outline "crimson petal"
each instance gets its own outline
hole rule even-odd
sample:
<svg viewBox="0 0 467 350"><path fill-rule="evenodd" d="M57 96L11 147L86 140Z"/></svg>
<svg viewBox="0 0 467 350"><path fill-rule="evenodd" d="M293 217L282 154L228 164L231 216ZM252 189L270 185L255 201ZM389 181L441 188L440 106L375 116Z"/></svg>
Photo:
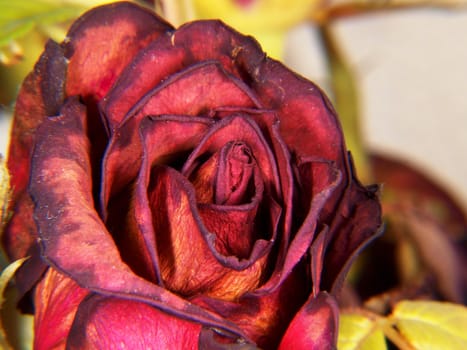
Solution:
<svg viewBox="0 0 467 350"><path fill-rule="evenodd" d="M35 130L42 122L46 117L57 114L64 98L63 87L65 81L66 67L66 62L61 47L53 41L49 41L46 46L44 52L40 57L34 68L34 71L27 76L22 86L17 99L12 127L11 142L9 151L8 164L9 172L11 176L12 200L16 200L16 195L22 192L25 188L29 179L30 159L30 151L35 140Z"/></svg>
<svg viewBox="0 0 467 350"><path fill-rule="evenodd" d="M309 298L310 288L309 281L303 277L307 273L305 264L299 264L289 276L283 282L280 287L269 293L262 295L248 293L237 300L233 301L220 300L216 298L210 298L205 295L201 295L195 296L191 301L207 309L215 312L227 319L232 321L243 329L248 336L256 342L257 346L263 349L272 349L277 347L282 337L296 313Z"/></svg>
<svg viewBox="0 0 467 350"><path fill-rule="evenodd" d="M316 230L322 229L319 225L320 216L329 199L335 194L337 188L341 185L342 177L341 173L332 163L318 159L308 159L302 159L302 163L299 167L302 173L303 181L301 188L301 196L305 198L308 203L304 202L299 205L307 208L306 215L299 229L288 247L284 263L279 269L277 269L267 284L257 291L257 293L263 293L272 290L284 280L308 250L315 237Z"/></svg>
<svg viewBox="0 0 467 350"><path fill-rule="evenodd" d="M158 85L166 78L186 68L204 61L216 61L225 71L243 81L244 75L243 66L244 62L237 62L237 56L240 51L248 51L250 60L254 57L254 62L260 62L265 56L257 43L251 38L242 35L218 21L196 21L182 26L169 36L162 37L155 41L142 51L121 75L118 82L101 103L101 107L109 123L110 130L120 123L128 112L139 100L143 96ZM135 82L134 76L139 77Z"/></svg>
<svg viewBox="0 0 467 350"><path fill-rule="evenodd" d="M119 76L122 71L140 50L153 40L171 31L172 27L162 19L154 15L151 11L127 2L122 2L94 8L75 21L69 31L64 44L65 54L69 61L67 77L66 90L68 96L79 95L90 101L96 102L104 96Z"/></svg>
<svg viewBox="0 0 467 350"><path fill-rule="evenodd" d="M215 234L208 231L203 223L196 205L196 197L192 186L185 177L173 169L168 167L155 166L152 170L151 181L148 188L149 200L152 211L153 224L160 260L161 274L166 286L180 294L189 296L201 293L223 299L233 299L257 287L266 263L266 256L260 257L252 264L248 261L241 261L235 256L224 256L217 252L215 246L216 238ZM234 271L231 267L238 267Z"/></svg>
<svg viewBox="0 0 467 350"><path fill-rule="evenodd" d="M335 349L335 345L337 341L338 321L339 311L336 300L327 293L322 292L317 296L312 296L297 314L291 323L279 346L279 350L293 349L296 350L310 350Z"/></svg>
<svg viewBox="0 0 467 350"><path fill-rule="evenodd" d="M182 170L182 174L188 176L195 166L198 158L204 156L213 154L223 146L231 141L241 141L246 143L251 149L261 173L265 187L267 193L272 195L275 199L280 198L281 193L279 183L279 176L276 162L268 144L255 122L245 115L235 115L225 118L216 123L187 160Z"/></svg>
<svg viewBox="0 0 467 350"><path fill-rule="evenodd" d="M76 311L82 300L89 294L88 290L79 287L76 282L58 272L54 269L49 269L37 287L35 292L34 349L41 350L64 348Z"/></svg>
<svg viewBox="0 0 467 350"><path fill-rule="evenodd" d="M114 349L117 343L120 349L142 350L147 349L196 349L201 328L200 324L172 316L146 304L128 300L93 295L83 301L80 305L67 342L67 349Z"/></svg>
<svg viewBox="0 0 467 350"><path fill-rule="evenodd" d="M107 217L107 224L121 249L123 258L138 274L156 282L162 283L160 276L156 242L152 225L152 215L148 199L148 190L151 168L156 164L169 164L193 149L199 142L212 123L212 119L181 116L160 116L156 118L146 118L142 120L139 131L141 141L143 147L140 171L134 184L128 186L119 193L113 193L107 209L111 213ZM126 168L122 166L119 169L119 176L125 176L122 172ZM129 207L121 207L127 203Z"/></svg>
<svg viewBox="0 0 467 350"><path fill-rule="evenodd" d="M210 61L194 65L177 73L158 85L143 98L130 110L124 118L120 113L109 111L120 103L127 103L126 94L122 97L116 93L125 87L123 94L132 93L137 90L140 79L135 80L133 75L129 80L125 75L110 94L107 115L109 126L113 132L104 161L104 170L101 196L102 205L104 209L111 193L118 193L135 175L140 166L141 145L139 141L137 132L141 119L149 115L155 116L170 114L179 114L196 116L198 114L207 114L212 110L226 103L237 107L242 106L246 107L255 105L254 96L250 96L241 82L230 76L217 64ZM115 94L124 99L112 103ZM133 72L135 64L131 64L128 71ZM153 77L157 73L149 74L143 75ZM228 93L219 94L219 91L228 91ZM157 66L159 70L163 71L163 67ZM136 59L136 67L140 63ZM141 59L147 58L146 53ZM155 49L161 49L158 44ZM118 172L119 176L115 176Z"/></svg>
<svg viewBox="0 0 467 350"><path fill-rule="evenodd" d="M259 103L256 98L242 81L229 74L217 61L211 60L194 64L174 74L159 84L149 92L129 111L124 120L131 118L135 118L134 114L145 115L178 114L190 115L194 116L203 114L208 115L210 111L223 106L240 107L258 107Z"/></svg>
<svg viewBox="0 0 467 350"><path fill-rule="evenodd" d="M245 260L250 255L253 244L263 242L262 240L257 243L257 238L272 236L269 240L274 240L277 223L281 211L279 205L269 204L263 196L263 182L258 168L249 148L246 144L238 142L229 142L196 170L189 178L194 187L199 211L207 230L216 234L216 251L226 256L233 255ZM263 206L272 215L266 215L260 212ZM268 220L268 216L275 218L276 223L272 220ZM260 255L252 254L255 258L251 262L257 259Z"/></svg>
<svg viewBox="0 0 467 350"><path fill-rule="evenodd" d="M89 141L87 140L84 123L85 115L84 107L73 99L64 105L61 116L47 119L38 129L36 145L34 149L30 189L31 194L35 202L35 219L37 224L44 257L48 263L77 282L80 286L103 295L110 295L142 302L156 307L171 314L206 325L220 328L236 337L245 338L242 331L235 325L214 314L200 308L156 285L135 275L127 265L123 263L115 243L94 209L90 175ZM69 188L74 188L70 193Z"/></svg>
<svg viewBox="0 0 467 350"><path fill-rule="evenodd" d="M346 151L340 126L334 110L322 91L316 85L292 72L279 62L268 58L264 63L257 67L250 67L250 73L253 77L252 87L258 95L264 107L276 110L281 121L280 130L284 141L297 156L304 157L320 157L336 162L336 166L340 168L346 164Z"/></svg>

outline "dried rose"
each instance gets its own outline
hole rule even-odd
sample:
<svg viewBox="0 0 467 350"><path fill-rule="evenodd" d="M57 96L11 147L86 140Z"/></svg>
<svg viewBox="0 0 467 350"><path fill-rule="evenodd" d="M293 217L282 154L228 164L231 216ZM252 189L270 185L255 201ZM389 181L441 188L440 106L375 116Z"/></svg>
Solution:
<svg viewBox="0 0 467 350"><path fill-rule="evenodd" d="M32 255L17 277L18 283L23 292L34 286L35 342L36 349L68 348L218 348L236 346L271 348L326 348L333 347L338 314L334 298L355 254L374 237L380 225L380 207L373 188L365 188L355 180L335 112L318 87L288 70L280 63L266 57L254 39L242 35L218 21L196 21L175 29L152 13L129 3L118 3L94 9L77 20L62 45L50 41L35 68L23 84L16 107L8 165L12 178L14 212L3 239L11 259Z"/></svg>

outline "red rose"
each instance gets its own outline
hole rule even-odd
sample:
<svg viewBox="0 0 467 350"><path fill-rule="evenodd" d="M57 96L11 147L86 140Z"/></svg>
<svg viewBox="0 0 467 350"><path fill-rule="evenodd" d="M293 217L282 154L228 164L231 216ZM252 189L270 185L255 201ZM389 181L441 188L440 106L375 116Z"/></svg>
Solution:
<svg viewBox="0 0 467 350"><path fill-rule="evenodd" d="M318 87L266 56L254 39L242 35L218 21L200 21L189 23L176 30L150 12L127 2L95 8L76 21L63 44L49 42L34 71L26 78L17 101L8 165L12 178L14 212L3 239L11 259L32 255L17 277L23 292L34 286L35 342L36 349L68 348L220 348L234 345L267 348L331 348L335 342L337 315L334 297L355 254L374 237L380 225L380 207L373 188L363 188L355 178L334 110Z"/></svg>

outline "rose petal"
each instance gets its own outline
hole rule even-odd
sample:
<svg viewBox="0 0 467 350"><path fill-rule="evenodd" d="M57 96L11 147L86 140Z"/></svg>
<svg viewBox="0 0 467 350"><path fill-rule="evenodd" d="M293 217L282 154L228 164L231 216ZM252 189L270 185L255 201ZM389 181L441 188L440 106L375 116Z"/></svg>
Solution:
<svg viewBox="0 0 467 350"><path fill-rule="evenodd" d="M32 217L33 209L33 203L28 193L24 192L19 196L17 198L17 202L14 209L14 214L8 223L5 228L5 232L2 233L2 242L4 245L9 258L12 260L16 260L25 257L35 244L37 239L37 229L34 221Z"/></svg>
<svg viewBox="0 0 467 350"><path fill-rule="evenodd" d="M252 183L254 188L253 193L258 193L262 188L262 182L258 180L259 176L254 173L257 168L252 154L248 146L242 142L235 142L231 147L226 153L227 153L222 159L217 177L216 192L216 204L229 205L237 205L248 202L253 197L251 187Z"/></svg>
<svg viewBox="0 0 467 350"><path fill-rule="evenodd" d="M252 340L262 349L276 349L282 337L293 318L297 312L307 300L310 292L310 288L309 281L303 277L307 274L305 264L299 264L289 276L285 279L281 285L272 292L261 295L248 293L237 300L231 302L214 298L210 298L204 295L197 296L191 301L207 309L211 310L239 325Z"/></svg>
<svg viewBox="0 0 467 350"><path fill-rule="evenodd" d="M153 223L156 227L162 223L152 219L151 209L157 211L156 215L161 213L160 208L166 208L161 204L156 203L166 195L156 197L150 187L150 174L151 168L158 164L169 164L178 162L179 157L184 158L184 154L200 143L200 139L206 132L213 121L209 118L202 118L168 116L144 119L141 125L141 135L144 146L144 155L136 186L135 205L136 220L146 243L146 248L152 251L153 261L150 265L159 265L157 255L155 250L164 251L161 247L157 248ZM213 244L206 248L224 265L237 270L245 269L265 254L270 248L271 243L259 239L255 244L248 259L240 261L236 258L229 258L218 253ZM211 217L221 218L230 215L229 210L241 216L251 217L250 212L259 204L258 202L262 197L260 192L258 197L250 204L242 208L228 208L224 209L209 207L199 208L200 211L212 212L213 210L217 213ZM276 232L278 219L281 211L275 203L268 204L270 212L269 226L272 232ZM152 203L148 198L148 194L156 198ZM196 207L196 201L192 201L191 206ZM165 192L164 185L160 184L161 189ZM165 229L161 229L164 235L166 235ZM190 184L189 192L193 191ZM264 219L269 216L261 215ZM275 237L273 233L270 239ZM198 238L202 240L201 234ZM188 251L192 251L191 247Z"/></svg>
<svg viewBox="0 0 467 350"><path fill-rule="evenodd" d="M328 244L324 265L323 280L321 287L324 290L328 290L332 293L338 293L342 285L344 279L353 261L363 248L383 233L381 214L381 207L377 197L378 187L376 186L365 188L353 178L353 174L351 172L351 181L337 209L334 214L333 220L330 226L330 233L327 238Z"/></svg>
<svg viewBox="0 0 467 350"><path fill-rule="evenodd" d="M321 280L323 269L324 259L326 251L326 239L329 231L326 225L317 236L314 240L310 248L311 264L310 263L311 274L311 278L313 283L312 290L312 295L317 296L321 290Z"/></svg>
<svg viewBox="0 0 467 350"><path fill-rule="evenodd" d="M256 67L249 67L249 73L253 75L252 87L258 95L264 107L276 110L281 121L280 128L282 137L293 153L303 157L320 157L336 162L336 167L344 166L346 152L340 125L333 109L326 97L318 87L309 81L299 76L278 62L267 58L264 63Z"/></svg>
<svg viewBox="0 0 467 350"><path fill-rule="evenodd" d="M137 53L151 41L171 31L173 27L150 11L130 3L121 2L114 4L98 7L88 12L75 21L68 33L67 38L64 44L66 56L69 60L66 89L67 96L79 95L88 100L96 102L104 96L119 76L121 72Z"/></svg>
<svg viewBox="0 0 467 350"><path fill-rule="evenodd" d="M89 294L89 291L79 287L74 281L66 277L53 269L49 269L45 276L37 286L35 294L34 345L34 349L40 350L61 349L65 347L69 331L71 327L77 309L82 300Z"/></svg>
<svg viewBox="0 0 467 350"><path fill-rule="evenodd" d="M247 86L240 80L231 75L226 71L215 61L205 61L191 65L187 68L175 73L159 84L142 98L130 111L125 118L135 118L134 114L147 115L174 114L193 115L209 115L211 111L217 108L226 106L237 107L257 107L258 103L256 97L252 95Z"/></svg>
<svg viewBox="0 0 467 350"><path fill-rule="evenodd" d="M37 131L37 140L34 151L31 178L30 191L35 203L35 219L39 229L39 235L45 260L51 265L77 282L80 286L103 295L112 295L143 302L156 307L171 314L176 315L210 326L218 327L235 336L243 337L242 331L235 325L214 314L200 308L156 285L135 275L126 264L122 262L118 249L96 212L93 203L90 174L89 144L84 127L85 114L84 107L74 99L64 105L61 116L47 119Z"/></svg>
<svg viewBox="0 0 467 350"><path fill-rule="evenodd" d="M279 130L280 122L275 113L269 110L259 109L250 109L231 107L224 107L216 110L216 117L223 118L228 117L235 114L246 115L253 120L260 129L262 135L267 142L271 151L274 155L277 165L281 187L282 200L281 204L283 218L280 223L281 227L281 237L276 243L279 248L279 252L275 263L279 270L283 265L290 239L292 224L292 214L293 210L292 203L294 187L294 180L291 165L291 156L287 147L282 138Z"/></svg>
<svg viewBox="0 0 467 350"><path fill-rule="evenodd" d="M23 83L16 102L15 113L13 121L8 161L8 167L11 179L10 185L13 191L11 200L16 201L16 195L19 195L26 187L29 179L30 159L30 152L35 139L35 130L47 116L56 115L59 111L59 107L63 101L64 96L63 89L66 71L66 61L63 55L63 51L59 45L52 41L48 41L44 52L40 57L34 68L34 71L29 74Z"/></svg>
<svg viewBox="0 0 467 350"><path fill-rule="evenodd" d="M104 160L104 177L101 196L104 208L110 193L117 192L134 177L139 166L141 148L136 131L142 118L148 115L160 115L173 114L188 115L207 114L212 110L226 104L234 106L251 106L255 104L253 96L248 95L247 90L241 82L228 75L219 65L212 62L204 62L192 66L172 76L157 86L132 109L123 119L122 113L111 112L118 104L127 102L127 96L118 95L119 89L123 89L123 83L129 84L122 93L133 93L140 79L135 82L134 76L130 79L125 78L116 85L116 89L110 94L107 115L109 126L114 132ZM113 94L117 94L119 98L118 102L113 103ZM144 76L155 76L146 72ZM119 176L115 177L117 167ZM129 66L132 70L134 65ZM141 57L146 58L147 54ZM159 44L156 49L160 49ZM107 188L112 185L112 189Z"/></svg>
<svg viewBox="0 0 467 350"><path fill-rule="evenodd" d="M246 144L229 142L217 152L188 178L194 187L197 199L199 212L204 224L209 231L215 234L216 251L225 256L234 255L241 259L248 259L253 245L261 236L260 232L266 233L265 238L276 232L274 224L270 226L266 224L270 221L264 213L259 213L260 206L263 201L263 183L254 159L251 152ZM278 222L280 210L274 216ZM263 205L265 211L271 207Z"/></svg>
<svg viewBox="0 0 467 350"><path fill-rule="evenodd" d="M248 261L241 261L235 256L225 256L216 251L215 244L216 238L215 233L208 232L201 219L196 204L195 194L191 185L181 174L171 168L157 166L152 169L151 180L148 188L149 200L152 211L153 224L160 260L161 274L167 288L183 295L189 296L200 293L223 299L233 299L258 286L266 261L266 256L259 258L252 264ZM237 266L237 271L231 268Z"/></svg>
<svg viewBox="0 0 467 350"><path fill-rule="evenodd" d="M335 299L326 293L321 293L315 297L311 297L298 313L292 321L280 344L279 349L309 350L336 349L339 310Z"/></svg>
<svg viewBox="0 0 467 350"><path fill-rule="evenodd" d="M326 161L311 159L302 159L303 163L298 167L301 174L302 181L299 189L302 202L297 203L297 211L299 206L306 210L306 217L296 218L298 222L302 221L301 225L287 248L286 256L283 265L277 267L271 278L257 293L263 293L273 289L284 280L309 249L315 237L316 231L322 228L317 225L319 225L319 219L323 209L331 197L335 195L336 189L340 186L342 179L341 173L335 168L333 164Z"/></svg>
<svg viewBox="0 0 467 350"><path fill-rule="evenodd" d="M263 185L261 177L254 158L248 145L243 142L238 142L231 141L226 144L205 162L188 177L195 189L197 199L199 203L211 203L219 205L239 205L251 203L256 196L262 197Z"/></svg>
<svg viewBox="0 0 467 350"><path fill-rule="evenodd" d="M146 304L133 301L94 295L82 302L79 308L67 342L67 349L112 349L116 347L123 349L141 350L146 349L196 349L201 326L202 325L172 316Z"/></svg>
<svg viewBox="0 0 467 350"><path fill-rule="evenodd" d="M149 183L150 170L153 164L169 164L173 162L177 162L179 158L194 148L213 122L208 118L194 118L182 116L161 116L156 118L147 118L142 121L140 127L140 143L143 143L143 154L140 160L141 164L141 169L135 183L125 187L117 192L114 183L108 193L112 195L106 209L109 213L106 223L122 253L122 257L139 275L156 282L161 282L155 237L152 226L151 211L149 206L147 190ZM120 166L116 180L127 175L125 166ZM132 175L138 169L131 169ZM115 153L115 160L119 153Z"/></svg>
<svg viewBox="0 0 467 350"><path fill-rule="evenodd" d="M250 59L255 55L255 62L264 58L264 54L257 43L251 38L242 35L218 21L197 21L185 25L173 32L171 36L162 37L142 51L122 74L118 82L101 104L101 108L109 121L110 131L121 121L127 112L137 103L139 99L160 83L164 79L186 68L204 61L214 61L230 74L244 81L242 65L240 61L237 67L236 55L239 50L251 51ZM226 90L219 90L217 95L224 95ZM139 77L136 81L133 77Z"/></svg>
<svg viewBox="0 0 467 350"><path fill-rule="evenodd" d="M199 335L198 349L201 350L261 350L256 345L244 343L245 342L234 342L230 339L226 339L222 336L222 332L216 329L203 327Z"/></svg>
<svg viewBox="0 0 467 350"><path fill-rule="evenodd" d="M258 203L248 206L236 206L199 205L199 213L202 220L208 231L214 234L215 255L228 256L235 256L239 260L232 260L228 266L233 269L240 270L249 267L271 250L272 244L277 236L277 228L280 218L281 209L279 205L272 200L265 202L261 209L265 212L258 211Z"/></svg>
<svg viewBox="0 0 467 350"><path fill-rule="evenodd" d="M207 134L200 144L193 152L187 160L182 170L183 174L188 176L193 167L196 163L198 157L213 154L228 142L233 141L241 141L246 143L251 149L260 170L265 187L266 193L270 194L275 198L279 198L281 193L279 185L279 177L276 162L267 142L256 124L246 116L238 115L226 118L215 124Z"/></svg>
<svg viewBox="0 0 467 350"><path fill-rule="evenodd" d="M15 213L5 228L2 237L3 244L10 259L15 260L31 254L37 239L37 230L32 217L33 205L29 194L25 191L29 180L29 176L31 156L30 151L35 141L35 132L37 128L47 115L53 115L58 113L58 106L62 103L63 95L62 89L65 79L66 62L60 46L52 41L48 41L45 50L36 64L33 72L28 75L22 86L17 99L11 134L11 140L8 158L8 168L10 175L11 200L10 209ZM21 285L28 286L40 275L23 265L22 277L18 278L18 283L22 289ZM23 281L23 277L31 281Z"/></svg>
<svg viewBox="0 0 467 350"><path fill-rule="evenodd" d="M184 25L172 34L172 42L174 46L183 47L188 53L186 59L186 65L194 62L212 59L218 60L226 70L244 80L256 94L264 108L277 110L281 121L281 133L286 143L293 151L302 156L319 156L337 162L338 166L346 162L344 145L342 133L334 111L326 97L316 85L294 73L277 61L267 58L257 43L251 37L247 37L225 26L221 21L196 21Z"/></svg>

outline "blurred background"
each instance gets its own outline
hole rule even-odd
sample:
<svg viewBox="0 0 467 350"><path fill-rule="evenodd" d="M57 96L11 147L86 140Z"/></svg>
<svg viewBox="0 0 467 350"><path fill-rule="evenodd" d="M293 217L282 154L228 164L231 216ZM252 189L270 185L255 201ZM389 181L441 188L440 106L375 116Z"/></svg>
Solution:
<svg viewBox="0 0 467 350"><path fill-rule="evenodd" d="M432 8L421 8L363 15L336 21L334 31L339 44L355 77L358 89L361 115L362 137L369 149L405 159L443 183L456 198L467 207L467 48L465 36L467 29L467 11L450 11ZM286 59L290 65L325 87L329 86L325 72L326 62L313 63L319 56L319 43L312 27L303 25L291 32L288 44L290 51L286 51Z"/></svg>

